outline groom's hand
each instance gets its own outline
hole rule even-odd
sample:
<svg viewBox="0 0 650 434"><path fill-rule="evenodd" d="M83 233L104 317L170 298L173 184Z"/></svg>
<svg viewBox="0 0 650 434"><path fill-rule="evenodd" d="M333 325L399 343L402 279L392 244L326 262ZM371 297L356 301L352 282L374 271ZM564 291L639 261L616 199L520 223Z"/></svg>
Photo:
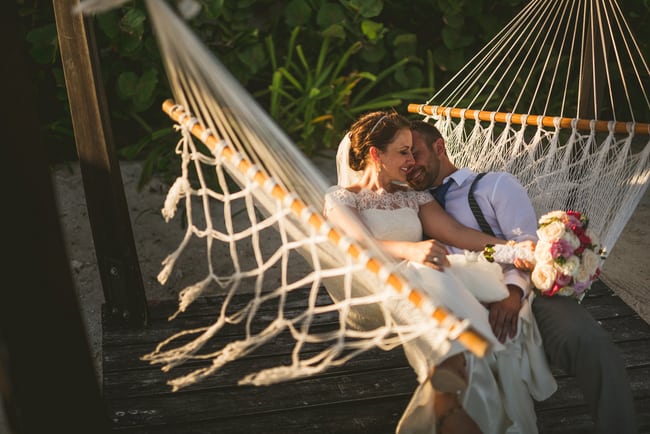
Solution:
<svg viewBox="0 0 650 434"><path fill-rule="evenodd" d="M489 322L496 337L503 343L507 337L513 338L516 335L519 315L522 304L522 290L518 287L514 285L508 285L509 296L502 300L489 304Z"/></svg>

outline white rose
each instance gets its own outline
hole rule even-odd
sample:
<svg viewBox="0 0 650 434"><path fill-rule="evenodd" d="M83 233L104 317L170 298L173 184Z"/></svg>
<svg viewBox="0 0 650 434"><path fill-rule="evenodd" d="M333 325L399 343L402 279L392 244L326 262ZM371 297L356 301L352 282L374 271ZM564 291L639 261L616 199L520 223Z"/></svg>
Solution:
<svg viewBox="0 0 650 434"><path fill-rule="evenodd" d="M564 264L560 264L556 263L556 266L562 274L569 276L574 276L578 269L580 265L580 260L576 256L572 256L567 258Z"/></svg>
<svg viewBox="0 0 650 434"><path fill-rule="evenodd" d="M543 241L551 242L559 239L563 236L566 231L565 226L562 222L556 221L552 222L539 228L537 231L538 238Z"/></svg>
<svg viewBox="0 0 650 434"><path fill-rule="evenodd" d="M536 263L541 264L554 262L551 253L551 244L545 241L539 241L536 245L534 254Z"/></svg>
<svg viewBox="0 0 650 434"><path fill-rule="evenodd" d="M591 240L591 244L598 246L600 243L600 241L598 236L599 235L595 234L590 228L586 230L585 233Z"/></svg>
<svg viewBox="0 0 650 434"><path fill-rule="evenodd" d="M589 280L594 273L595 269L590 271L591 270L587 268L583 262L578 268L575 274L574 278L576 282L585 282Z"/></svg>
<svg viewBox="0 0 650 434"><path fill-rule="evenodd" d="M583 252L582 257L582 266L589 274L589 276L593 275L600 264L601 260L598 254L589 249L588 249ZM585 279L577 279L580 281Z"/></svg>
<svg viewBox="0 0 650 434"><path fill-rule="evenodd" d="M552 211L542 216L539 220L539 224L542 225L548 223L549 223L555 219L559 219L562 220L565 216L565 211L561 211L557 210L559 211Z"/></svg>
<svg viewBox="0 0 650 434"><path fill-rule="evenodd" d="M555 268L551 265L538 263L538 264L533 270L531 276L532 281L536 288L542 291L547 291L551 289L555 281L557 276L557 272Z"/></svg>
<svg viewBox="0 0 650 434"><path fill-rule="evenodd" d="M573 233L568 231L563 234L562 238L566 240L571 246L574 250L578 248L581 244L579 238Z"/></svg>

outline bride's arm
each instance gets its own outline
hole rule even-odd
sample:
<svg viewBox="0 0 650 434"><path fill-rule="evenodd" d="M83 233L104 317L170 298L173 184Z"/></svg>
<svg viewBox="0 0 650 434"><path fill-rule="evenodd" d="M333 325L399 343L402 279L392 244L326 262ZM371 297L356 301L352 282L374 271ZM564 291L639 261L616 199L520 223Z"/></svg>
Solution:
<svg viewBox="0 0 650 434"><path fill-rule="evenodd" d="M436 269L440 269L444 266L448 266L449 262L446 256L448 252L447 248L433 239L416 242L384 240L377 240L383 249L395 257L423 264Z"/></svg>
<svg viewBox="0 0 650 434"><path fill-rule="evenodd" d="M336 223L345 233L347 235L358 241L362 241L367 238L370 233L369 229L363 222L360 214L356 208L348 205L337 203L329 208L326 213L326 217L331 221Z"/></svg>
<svg viewBox="0 0 650 434"><path fill-rule="evenodd" d="M409 260L420 263L436 269L440 269L440 267L449 265L446 255L448 254L447 248L434 240L427 240L416 242L389 240L380 240L371 236L371 232L363 222L360 214L356 208L345 205L339 204L330 208L327 213L327 217L332 221L337 223L345 232L349 236L359 241L363 241L369 237L373 239L385 252L396 258Z"/></svg>
<svg viewBox="0 0 650 434"><path fill-rule="evenodd" d="M506 241L465 226L461 224L441 208L437 201L433 200L420 206L419 215L423 227L423 231L428 237L436 239L448 245L463 249L477 251L482 251L486 244L505 244Z"/></svg>

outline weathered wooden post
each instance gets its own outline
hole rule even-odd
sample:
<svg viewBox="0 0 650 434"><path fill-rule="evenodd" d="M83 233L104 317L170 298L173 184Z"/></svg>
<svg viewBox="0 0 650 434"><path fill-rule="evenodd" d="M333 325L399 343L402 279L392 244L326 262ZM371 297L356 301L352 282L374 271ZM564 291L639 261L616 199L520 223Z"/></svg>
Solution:
<svg viewBox="0 0 650 434"><path fill-rule="evenodd" d="M147 318L147 304L118 161L115 153L110 122L100 74L91 18L86 18L72 11L80 0L53 0L62 61L75 138L101 280L109 319L136 325L145 325Z"/></svg>

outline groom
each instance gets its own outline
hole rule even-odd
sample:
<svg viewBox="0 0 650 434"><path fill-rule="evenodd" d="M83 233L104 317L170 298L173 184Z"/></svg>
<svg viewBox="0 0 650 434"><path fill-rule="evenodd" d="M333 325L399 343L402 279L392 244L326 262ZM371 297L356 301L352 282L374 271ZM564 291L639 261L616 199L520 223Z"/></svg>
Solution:
<svg viewBox="0 0 650 434"><path fill-rule="evenodd" d="M596 433L635 434L637 430L634 404L627 374L618 349L613 343L609 335L575 299L568 297L535 297L532 307L544 344L544 350L551 365L558 367L577 378L594 420ZM497 237L519 241L526 239L536 240L537 219L527 193L515 177L504 172L491 172L471 186L477 175L467 168L458 169L450 160L446 152L444 139L434 126L424 121L414 121L411 127L413 144L412 149L415 165L409 173L409 183L414 189L422 190L438 187L437 198L446 211L466 226L485 231L491 230ZM524 298L528 296L531 288L528 274L515 269L505 269L504 273L510 296L488 306L490 323L496 336L501 340L516 335L518 314ZM468 200L469 188L473 188L474 208L479 208L484 220L482 228ZM452 252L459 251L450 246Z"/></svg>

